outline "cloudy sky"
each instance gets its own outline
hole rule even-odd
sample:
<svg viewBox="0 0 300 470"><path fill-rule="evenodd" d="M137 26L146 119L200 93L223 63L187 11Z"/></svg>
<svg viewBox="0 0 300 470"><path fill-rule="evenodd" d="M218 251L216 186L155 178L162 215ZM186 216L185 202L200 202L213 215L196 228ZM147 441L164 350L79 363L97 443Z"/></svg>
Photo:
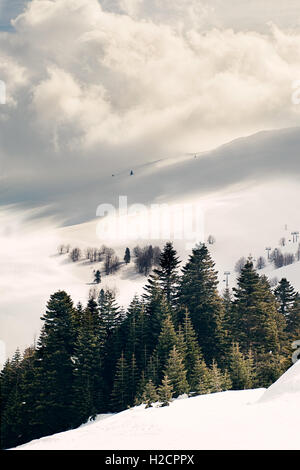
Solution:
<svg viewBox="0 0 300 470"><path fill-rule="evenodd" d="M6 83L6 105L0 105L0 204L5 205L15 204L30 207L46 207L46 212L77 222L93 216L96 208L87 195L92 191L101 203L102 190L113 173L119 173L159 159L213 149L229 141L261 131L299 126L300 108L292 102L293 83L300 78L300 6L298 0L290 0L287 8L278 0L226 0L226 9L223 0L59 0L0 0L0 79ZM234 160L225 170L232 175L235 167ZM280 171L281 161L268 162ZM76 206L76 216L69 215Z"/></svg>

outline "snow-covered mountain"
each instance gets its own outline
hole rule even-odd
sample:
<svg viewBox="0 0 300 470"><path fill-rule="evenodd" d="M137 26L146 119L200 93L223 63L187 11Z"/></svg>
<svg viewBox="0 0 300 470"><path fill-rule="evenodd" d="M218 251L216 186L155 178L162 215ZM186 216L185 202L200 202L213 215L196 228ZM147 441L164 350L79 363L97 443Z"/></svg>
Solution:
<svg viewBox="0 0 300 470"><path fill-rule="evenodd" d="M194 449L255 449L259 450L268 449L281 450L285 449L300 450L299 424L300 416L300 360L267 390L263 389L240 391L231 391L189 398L180 398L172 402L169 407L160 408L155 406L149 409L142 405L114 415L101 415L93 422L83 425L77 429L38 439L16 448L22 450L59 450L114 449L122 450L171 449L175 450Z"/></svg>
<svg viewBox="0 0 300 470"><path fill-rule="evenodd" d="M147 209L152 204L167 204L170 209L175 205L189 205L202 208L204 240L212 233L217 240L210 248L218 270L221 290L224 286L224 271L231 271L230 286L235 282L234 264L242 256L266 256L265 247L276 248L281 237L287 238L286 250L295 252L298 244L289 241L291 232L299 229L300 223L297 202L300 196L298 180L298 158L294 158L300 147L300 136L298 127L279 131L262 132L253 136L236 140L213 151L151 162L132 169L128 168L116 169L115 174L95 174L95 180L90 180L86 187L84 181L80 193L82 203L78 204L71 193L60 202L64 218L64 227L61 219L40 218L41 210L33 209L26 211L10 207L1 211L0 246L1 266L0 279L1 339L6 343L7 355L11 355L18 346L22 349L32 343L34 335L38 336L41 324L40 318L49 297L55 290L62 289L67 291L75 301L86 302L93 278L93 269L98 267L85 262L71 263L66 256L58 256L57 247L61 242L79 247L100 246L104 243L114 248L122 260L126 246L132 248L137 244L144 245L148 243L163 245L166 240L151 237L150 232L140 239L108 238L99 237L98 225L100 219L95 217L97 204L112 202L118 211L119 196L127 195L129 209L134 203L143 203ZM101 286L115 288L120 304L126 306L135 293L141 292L146 279L136 274L132 264L113 276L104 277ZM271 278L288 277L296 289L300 291L300 263L274 271L270 265L263 271ZM197 239L190 240L173 238L181 260L185 261ZM72 225L66 224L66 220L80 220L80 213L85 216L95 214L92 220ZM161 217L157 223L160 229Z"/></svg>

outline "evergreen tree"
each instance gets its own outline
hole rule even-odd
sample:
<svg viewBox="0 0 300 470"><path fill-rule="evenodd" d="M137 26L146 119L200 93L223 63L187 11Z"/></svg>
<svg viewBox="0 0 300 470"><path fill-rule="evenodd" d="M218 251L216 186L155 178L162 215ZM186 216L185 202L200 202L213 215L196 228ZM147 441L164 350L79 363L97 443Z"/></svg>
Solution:
<svg viewBox="0 0 300 470"><path fill-rule="evenodd" d="M295 290L286 278L282 278L279 284L275 290L275 295L279 303L279 309L280 313L286 317L289 315L289 312L294 302L296 294Z"/></svg>
<svg viewBox="0 0 300 470"><path fill-rule="evenodd" d="M277 380L282 374L286 369L286 365L284 361L282 361L282 357L278 354L268 351L270 352L260 352L256 357L256 372L257 384L261 387L267 388Z"/></svg>
<svg viewBox="0 0 300 470"><path fill-rule="evenodd" d="M184 359L185 366L187 373L187 378L190 385L192 386L193 381L192 379L195 368L201 354L199 346L197 340L196 334L193 327L188 310L186 310L185 315L183 326L183 331L185 346L185 350L183 355Z"/></svg>
<svg viewBox="0 0 300 470"><path fill-rule="evenodd" d="M96 284L100 284L101 282L101 274L100 270L97 270L94 275L94 281Z"/></svg>
<svg viewBox="0 0 300 470"><path fill-rule="evenodd" d="M99 316L101 324L106 332L106 335L109 336L116 327L119 326L122 318L119 306L117 304L114 292L108 289L105 291L101 289L98 300L99 310Z"/></svg>
<svg viewBox="0 0 300 470"><path fill-rule="evenodd" d="M22 367L20 351L17 349L11 361L7 360L1 373L0 378L0 383L1 399L0 404L1 416L0 425L1 435L0 433L1 448L7 448L24 443L24 434L23 403L21 393Z"/></svg>
<svg viewBox="0 0 300 470"><path fill-rule="evenodd" d="M131 406L134 404L134 400L136 396L138 387L139 377L139 373L136 361L135 355L133 353L129 364L128 377L128 387L129 399L129 403Z"/></svg>
<svg viewBox="0 0 300 470"><path fill-rule="evenodd" d="M178 269L180 262L175 249L174 250L172 242L167 242L160 256L159 264L158 268L154 270L155 275L158 276L160 286L164 293L166 299L169 305L175 307L177 302L178 290L179 277L178 273Z"/></svg>
<svg viewBox="0 0 300 470"><path fill-rule="evenodd" d="M36 399L36 404L37 418L40 428L41 435L46 435L55 433L66 430L71 426L72 420L72 410L70 398L72 394L73 370L73 366L71 358L74 353L74 334L72 326L73 312L74 312L72 300L64 291L58 291L50 297L45 315L42 318L44 324L41 335L39 339L37 351L37 358L36 379L38 386L39 393Z"/></svg>
<svg viewBox="0 0 300 470"><path fill-rule="evenodd" d="M156 386L159 383L161 375L161 370L157 351L154 351L152 355L150 357L147 363L146 370L146 374L147 380L151 380Z"/></svg>
<svg viewBox="0 0 300 470"><path fill-rule="evenodd" d="M146 404L146 408L150 408L154 402L158 401L158 396L155 385L153 384L152 380L149 380L146 385L142 396L142 402Z"/></svg>
<svg viewBox="0 0 300 470"><path fill-rule="evenodd" d="M111 410L118 412L124 410L130 402L129 393L128 366L123 353L122 353L120 358L117 363L114 384L113 389L111 397Z"/></svg>
<svg viewBox="0 0 300 470"><path fill-rule="evenodd" d="M125 263L128 264L129 264L131 260L131 256L130 249L127 247L125 251L124 260Z"/></svg>
<svg viewBox="0 0 300 470"><path fill-rule="evenodd" d="M143 395L145 388L147 384L146 375L144 371L142 371L139 381L137 389L137 392L134 403L136 406L141 404L143 401Z"/></svg>
<svg viewBox="0 0 300 470"><path fill-rule="evenodd" d="M211 393L212 389L211 385L210 372L203 359L199 357L196 362L194 366L193 374L191 380L191 390L194 394L198 395L207 394Z"/></svg>
<svg viewBox="0 0 300 470"><path fill-rule="evenodd" d="M182 358L178 352L175 345L170 353L166 369L165 370L165 376L168 376L173 389L174 394L175 398L182 394L189 393L189 387L186 376L186 372Z"/></svg>
<svg viewBox="0 0 300 470"><path fill-rule="evenodd" d="M232 343L232 330L234 329L233 316L233 307L232 309L233 304L232 293L230 289L226 288L223 295L223 299L224 313L222 325L223 335L223 342L222 346L223 352L223 362L225 361L225 357L227 357Z"/></svg>
<svg viewBox="0 0 300 470"><path fill-rule="evenodd" d="M178 338L173 324L170 315L167 315L163 322L161 332L158 338L158 341L156 351L158 359L159 368L158 375L159 382L162 378L164 369L165 369L171 351L172 351L173 347L177 345Z"/></svg>
<svg viewBox="0 0 300 470"><path fill-rule="evenodd" d="M210 370L210 385L211 393L215 393L225 391L231 389L232 385L232 383L229 374L227 370L223 373L222 372L219 368L215 360L214 359L211 367Z"/></svg>
<svg viewBox="0 0 300 470"><path fill-rule="evenodd" d="M104 411L103 394L103 383L101 363L101 344L95 328L93 315L90 309L86 308L85 317L76 343L73 362L74 366L73 401L73 413L75 426L85 422L90 418L94 419L98 413Z"/></svg>
<svg viewBox="0 0 300 470"><path fill-rule="evenodd" d="M238 343L233 343L231 349L229 361L229 367L230 377L232 381L232 388L235 390L240 390L253 388L254 371L253 368L253 361L252 354L247 360L240 351Z"/></svg>
<svg viewBox="0 0 300 470"><path fill-rule="evenodd" d="M238 281L238 287L234 289L235 298L233 304L233 313L234 317L233 324L233 334L235 341L239 343L242 351L245 352L252 348L256 352L276 351L280 348L279 337L279 326L282 331L283 325L280 325L276 299L271 290L269 283L265 277L260 277L254 269L252 261L248 260L242 271Z"/></svg>
<svg viewBox="0 0 300 470"><path fill-rule="evenodd" d="M158 396L161 403L161 407L168 406L170 405L168 404L172 401L173 395L173 388L171 383L167 375L165 375L163 379L161 384L158 389Z"/></svg>
<svg viewBox="0 0 300 470"><path fill-rule="evenodd" d="M148 326L148 333L147 344L149 351L153 350L157 342L157 339L161 331L163 322L166 317L171 314L170 309L163 292L159 284L159 280L157 275L154 275L148 279L148 283L144 288L146 292L142 295L145 303L145 312L147 320Z"/></svg>
<svg viewBox="0 0 300 470"><path fill-rule="evenodd" d="M287 331L290 336L290 338L295 339L295 340L300 338L300 295L297 293L295 297L294 301L292 305L289 309L289 313L287 317Z"/></svg>
<svg viewBox="0 0 300 470"><path fill-rule="evenodd" d="M144 369L143 358L143 351L144 347L147 342L147 328L144 305L136 295L134 297L128 308L126 317L120 329L120 333L122 337L122 343L126 353L126 359L129 361L134 353L139 370Z"/></svg>
<svg viewBox="0 0 300 470"><path fill-rule="evenodd" d="M220 346L222 339L222 328L223 304L217 289L217 273L214 269L215 265L211 258L206 245L198 245L192 252L188 262L183 269L183 275L180 282L179 297L181 305L189 310L192 322L195 329L204 358L207 363L211 363L214 357L218 357L221 353Z"/></svg>

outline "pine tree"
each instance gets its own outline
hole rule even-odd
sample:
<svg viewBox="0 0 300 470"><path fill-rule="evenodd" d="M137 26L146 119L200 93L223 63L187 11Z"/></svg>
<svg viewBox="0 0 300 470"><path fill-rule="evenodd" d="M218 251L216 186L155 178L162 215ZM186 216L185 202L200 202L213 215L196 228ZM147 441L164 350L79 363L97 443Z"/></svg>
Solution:
<svg viewBox="0 0 300 470"><path fill-rule="evenodd" d="M1 393L0 408L1 413L0 428L1 432L0 437L1 448L7 448L22 444L24 441L24 432L26 429L24 421L23 404L21 391L22 371L22 363L19 349L17 349L11 361L7 360L0 375L0 389Z"/></svg>
<svg viewBox="0 0 300 470"><path fill-rule="evenodd" d="M36 380L38 385L39 393L36 400L37 419L39 423L41 432L45 435L63 431L69 428L72 423L72 408L70 398L72 394L73 366L71 358L74 353L74 335L72 327L73 310L73 304L71 299L64 291L59 291L50 297L45 315L42 318L44 324L37 348L37 361Z"/></svg>
<svg viewBox="0 0 300 470"><path fill-rule="evenodd" d="M101 274L100 270L97 270L94 275L94 281L96 284L100 284L101 282Z"/></svg>
<svg viewBox="0 0 300 470"><path fill-rule="evenodd" d="M289 309L289 313L287 317L287 331L290 336L290 338L295 339L295 340L300 338L300 295L297 293L295 297L294 301L292 305Z"/></svg>
<svg viewBox="0 0 300 470"><path fill-rule="evenodd" d="M125 263L128 264L129 264L131 260L131 256L130 249L127 247L125 251L124 260Z"/></svg>
<svg viewBox="0 0 300 470"><path fill-rule="evenodd" d="M164 377L161 384L158 388L158 396L161 403L161 407L168 406L170 405L168 404L172 401L173 395L173 388L171 383L167 375L164 375Z"/></svg>
<svg viewBox="0 0 300 470"><path fill-rule="evenodd" d="M230 377L232 381L232 389L237 390L249 389L253 387L253 375L254 377L252 354L247 360L240 351L238 343L232 343L231 352L230 350L229 367Z"/></svg>
<svg viewBox="0 0 300 470"><path fill-rule="evenodd" d="M224 391L228 390L232 387L232 383L229 375L227 369L223 374L222 372L219 368L215 360L214 359L211 367L210 370L210 385L211 393L215 393Z"/></svg>
<svg viewBox="0 0 300 470"><path fill-rule="evenodd" d="M153 406L151 405L157 401L158 401L158 396L155 385L153 384L152 380L149 380L146 385L142 396L142 402L146 404L146 408L149 408Z"/></svg>
<svg viewBox="0 0 300 470"><path fill-rule="evenodd" d="M137 296L134 297L127 310L126 318L122 324L120 328L120 333L122 337L123 346L126 352L126 359L130 360L133 354L135 355L137 363L139 370L143 370L143 358L142 360L144 346L147 341L147 328L145 315L144 306Z"/></svg>
<svg viewBox="0 0 300 470"><path fill-rule="evenodd" d="M74 367L73 400L73 413L75 426L85 422L90 418L94 419L98 413L104 411L103 394L103 383L101 363L101 344L97 335L97 329L95 329L94 319L91 310L87 307L81 329L76 343L73 361Z"/></svg>
<svg viewBox="0 0 300 470"><path fill-rule="evenodd" d="M274 292L277 299L279 303L280 308L279 309L280 313L286 317L288 316L290 309L292 306L294 302L296 294L295 290L286 278L282 278Z"/></svg>
<svg viewBox="0 0 300 470"><path fill-rule="evenodd" d="M224 292L223 297L224 314L222 323L223 337L223 345L222 343L223 355L222 362L224 362L226 357L227 357L231 347L232 341L232 331L234 327L233 320L233 315L232 308L233 302L231 290L227 287Z"/></svg>
<svg viewBox="0 0 300 470"><path fill-rule="evenodd" d="M157 276L158 275L154 275L148 279L148 283L144 288L146 292L142 295L145 303L145 312L147 320L147 346L150 352L153 350L157 342L157 339L161 331L163 322L166 317L171 314L170 309L163 292L159 284L159 280Z"/></svg>
<svg viewBox="0 0 300 470"><path fill-rule="evenodd" d="M156 351L159 365L158 378L159 382L162 378L164 369L165 369L171 351L176 344L177 344L178 338L173 324L170 315L167 315L162 324L161 332L158 338L157 346Z"/></svg>
<svg viewBox="0 0 300 470"><path fill-rule="evenodd" d="M246 352L251 348L256 352L278 351L280 346L279 337L279 329L283 330L283 326L280 322L277 310L277 304L276 299L272 292L269 284L267 280L264 276L260 277L254 269L252 261L248 260L242 271L238 281L238 287L234 289L235 298L233 304L233 313L234 317L233 324L233 335L235 342L239 343L242 352Z"/></svg>
<svg viewBox="0 0 300 470"><path fill-rule="evenodd" d="M175 307L177 302L178 290L179 277L178 273L178 269L180 262L175 249L174 250L172 242L167 242L160 256L159 266L160 267L154 270L155 275L158 276L160 286L164 293L165 297L167 301L170 306Z"/></svg>
<svg viewBox="0 0 300 470"><path fill-rule="evenodd" d="M144 371L142 371L139 381L137 389L136 397L135 398L134 403L136 406L140 405L143 401L142 397L147 383L148 382L146 379L146 375Z"/></svg>
<svg viewBox="0 0 300 470"><path fill-rule="evenodd" d="M111 397L111 409L118 412L124 410L130 402L129 393L128 366L123 353L122 353L120 358L117 363L114 384L113 389Z"/></svg>
<svg viewBox="0 0 300 470"><path fill-rule="evenodd" d="M197 363L201 355L199 346L197 340L196 334L193 327L188 310L186 309L184 321L183 326L183 333L185 345L185 350L183 355L184 359L185 366L187 373L187 378L190 385L192 386L193 382L192 377Z"/></svg>
<svg viewBox="0 0 300 470"><path fill-rule="evenodd" d="M106 332L106 335L109 336L116 327L120 325L121 315L120 309L116 302L115 294L110 290L108 289L105 291L101 289L98 300L100 321Z"/></svg>
<svg viewBox="0 0 300 470"><path fill-rule="evenodd" d="M128 384L129 404L132 406L134 403L135 398L137 393L139 378L139 373L136 361L135 354L132 354L131 360L129 364L128 377Z"/></svg>
<svg viewBox="0 0 300 470"><path fill-rule="evenodd" d="M182 358L178 352L175 345L170 353L166 369L165 370L165 376L168 376L174 392L174 396L177 397L182 394L189 393L189 387L186 376L186 372Z"/></svg>
<svg viewBox="0 0 300 470"><path fill-rule="evenodd" d="M217 273L214 269L214 264L205 245L198 245L192 252L188 262L183 269L183 275L180 282L179 299L181 305L189 310L192 322L195 329L202 352L205 360L208 364L212 362L213 358L220 356L220 343L222 339L222 327L223 305L217 289Z"/></svg>
<svg viewBox="0 0 300 470"><path fill-rule="evenodd" d="M210 372L203 359L199 357L196 362L194 366L193 374L191 380L191 390L194 394L198 395L207 394L211 393L212 389L211 385Z"/></svg>
<svg viewBox="0 0 300 470"><path fill-rule="evenodd" d="M150 357L147 363L146 370L146 374L147 380L151 380L156 386L159 383L161 374L161 370L157 351L154 351L152 355Z"/></svg>

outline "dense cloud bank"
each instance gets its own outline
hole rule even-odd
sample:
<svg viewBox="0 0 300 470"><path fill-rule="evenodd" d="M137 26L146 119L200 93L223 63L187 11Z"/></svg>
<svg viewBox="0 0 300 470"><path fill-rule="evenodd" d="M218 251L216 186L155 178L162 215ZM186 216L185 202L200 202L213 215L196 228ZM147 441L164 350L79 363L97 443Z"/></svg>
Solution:
<svg viewBox="0 0 300 470"><path fill-rule="evenodd" d="M219 2L176 1L154 2L135 0L103 1L101 6L97 0L32 0L13 22L14 33L0 32L0 77L7 85L7 104L0 106L0 140L1 200L3 204L24 203L29 206L47 205L55 213L59 207L81 206L82 212L93 212L95 208L81 204L90 187L107 185L110 175L167 156L210 149L230 140L266 129L298 126L300 107L292 103L292 83L300 77L300 29L285 29L288 18L282 15L283 26L270 25L261 31L227 28L235 20L224 13L221 22ZM257 162L259 171L270 171L269 165L287 168L284 159L275 158L273 162L268 160L268 170ZM252 3L249 11L255 16Z"/></svg>

